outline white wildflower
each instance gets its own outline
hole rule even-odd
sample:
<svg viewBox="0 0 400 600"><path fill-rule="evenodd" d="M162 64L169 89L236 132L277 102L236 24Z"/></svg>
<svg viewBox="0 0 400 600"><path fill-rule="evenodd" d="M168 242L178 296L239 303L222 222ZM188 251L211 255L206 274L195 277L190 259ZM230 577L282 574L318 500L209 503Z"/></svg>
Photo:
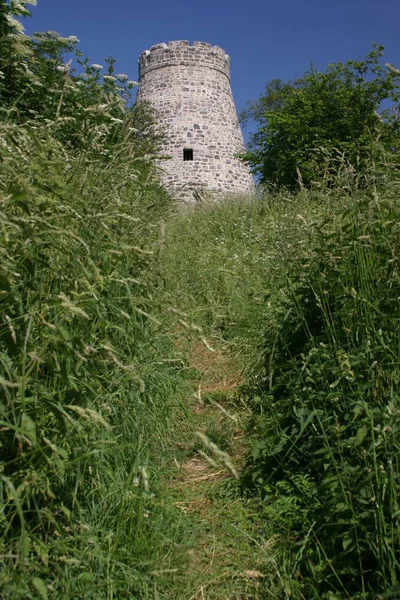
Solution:
<svg viewBox="0 0 400 600"><path fill-rule="evenodd" d="M98 64L93 64L91 65L93 69L98 70L102 70L103 68L103 66Z"/></svg>
<svg viewBox="0 0 400 600"><path fill-rule="evenodd" d="M9 26L14 29L17 33L21 33L21 35L24 31L24 28L21 22L14 18L12 15L9 14L5 16Z"/></svg>
<svg viewBox="0 0 400 600"><path fill-rule="evenodd" d="M116 81L116 77L109 75L105 75L104 74L103 79L107 81L114 82Z"/></svg>
<svg viewBox="0 0 400 600"><path fill-rule="evenodd" d="M69 41L74 43L78 43L80 40L74 35L70 35L68 38Z"/></svg>
<svg viewBox="0 0 400 600"><path fill-rule="evenodd" d="M139 83L135 81L128 81L128 86L132 88L133 87L135 87L139 85Z"/></svg>
<svg viewBox="0 0 400 600"><path fill-rule="evenodd" d="M25 4L29 3L23 0L12 0L11 3L11 10L16 14L24 15L28 15L30 14L28 10L25 5Z"/></svg>
<svg viewBox="0 0 400 600"><path fill-rule="evenodd" d="M64 65L59 65L56 67L58 71L63 72L65 72L66 68L66 66Z"/></svg>
<svg viewBox="0 0 400 600"><path fill-rule="evenodd" d="M117 73L116 78L121 81L126 81L128 80L128 76L126 74L120 73L122 74L118 74Z"/></svg>

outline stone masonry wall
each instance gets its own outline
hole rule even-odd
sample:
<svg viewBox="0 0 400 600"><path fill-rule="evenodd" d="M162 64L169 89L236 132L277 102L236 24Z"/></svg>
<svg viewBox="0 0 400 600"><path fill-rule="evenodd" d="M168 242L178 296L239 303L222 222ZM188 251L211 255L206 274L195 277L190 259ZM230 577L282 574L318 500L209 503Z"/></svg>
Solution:
<svg viewBox="0 0 400 600"><path fill-rule="evenodd" d="M158 44L141 54L139 60L139 83L138 100L148 100L156 109L158 125L167 132L163 153L171 158L160 163L163 182L176 195L189 197L185 190L204 188L220 195L224 193L254 192L254 184L249 169L234 156L245 150L243 138L237 116L230 86L230 58L221 48L202 42L195 42L191 47L187 41L175 41L168 44ZM193 150L193 160L183 160L183 149Z"/></svg>

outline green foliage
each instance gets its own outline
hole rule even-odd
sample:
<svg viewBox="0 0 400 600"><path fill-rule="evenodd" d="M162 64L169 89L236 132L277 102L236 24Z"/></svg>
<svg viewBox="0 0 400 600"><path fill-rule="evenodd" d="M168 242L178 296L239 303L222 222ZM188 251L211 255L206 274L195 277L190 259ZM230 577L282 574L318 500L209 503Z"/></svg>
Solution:
<svg viewBox="0 0 400 600"><path fill-rule="evenodd" d="M153 470L152 448L167 443L169 411L165 404L168 397L176 394L177 377L168 363L159 362L171 350L168 336L159 322L160 303L153 297L159 276L155 257L159 228L158 219L165 213L166 199L155 185L140 184L128 156L123 160L120 148L115 148L118 159L106 167L92 163L89 168L73 162L45 128L34 131L10 124L2 127L1 238L0 384L1 388L1 496L0 552L4 558L0 586L9 598L29 597L30 577L38 576L56 590L57 596L86 595L96 581L96 598L105 597L109 588L119 589L122 595L142 586L137 569L155 540L152 525L143 516L154 503L144 487L133 482L141 479L141 466ZM115 576L110 580L107 564L114 564ZM87 543L93 543L93 553L85 555ZM41 584L31 580L37 591Z"/></svg>
<svg viewBox="0 0 400 600"><path fill-rule="evenodd" d="M48 33L27 39L15 18L25 3L1 4L0 25L5 33L0 49L3 84L0 90L0 160L2 171L0 186L0 433L0 595L5 598L98 598L145 596L152 585L148 564L155 561L163 539L160 524L164 514L156 494L160 486L160 464L175 434L169 423L172 414L179 424L179 399L182 382L179 363L170 362L173 342L165 323L164 305L156 293L162 283L158 258L161 222L168 214L170 200L156 179L150 155L155 148L155 137L133 126L140 122L152 124L144 107L132 110L126 100L122 74L99 80L98 68L79 58L87 76L73 76L67 67L59 68L64 52L72 50L76 42ZM109 60L109 74L115 61Z"/></svg>
<svg viewBox="0 0 400 600"><path fill-rule="evenodd" d="M295 188L300 184L309 185L325 174L327 154L329 169L335 169L335 163L331 160L339 155L352 165L358 172L362 172L371 155L371 148L377 139L398 158L399 146L399 125L395 110L387 109L378 114L383 102L397 103L400 97L399 74L395 69L385 69L380 63L384 48L376 45L363 61L350 61L330 65L325 72L319 72L313 67L301 78L294 82L284 83L280 80L273 80L267 86L265 94L258 100L250 104L241 117L245 120L254 120L258 126L257 130L251 137L250 150L243 156L260 178L261 183L269 185L274 184Z"/></svg>
<svg viewBox="0 0 400 600"><path fill-rule="evenodd" d="M363 62L332 65L325 74L313 70L295 84L270 83L265 97L249 109L262 124L249 157L265 181L293 186L301 175L304 185L298 195L282 190L256 201L234 201L201 207L170 217L170 200L157 181L151 159L159 145L148 106L132 106L132 82L115 71L115 59L107 59L105 75L78 51L76 38L49 33L26 37L17 16L28 15L27 2L0 2L0 369L0 589L4 598L164 598L192 596L193 580L200 586L218 547L223 557L233 557L234 580L225 587L226 563L221 562L215 597L256 589L239 578L259 578L265 596L319 599L395 597L399 592L399 316L399 232L398 128L390 114L376 115L382 100L398 101L398 72L379 67L382 48L375 48ZM184 379L194 374L176 350L198 334L213 355L203 331L235 352L235 369L218 378L229 390L263 351L247 389L251 405L251 451L242 483L247 492L256 490L261 502L251 513L239 499L237 484L228 479L205 498L189 486L170 487L171 467L163 472L170 448L180 433ZM225 410L211 384L209 396L221 414L200 425L204 447L234 453L240 424ZM176 510L193 504L211 512L200 517ZM198 554L198 565L191 579L181 569ZM177 455L193 444L184 430ZM259 572L260 549L268 567ZM239 393L237 400L248 414L249 408ZM318 187L306 188L317 178Z"/></svg>
<svg viewBox="0 0 400 600"><path fill-rule="evenodd" d="M378 195L376 191L341 193L341 205L314 223L312 236L302 256L297 257L283 289L280 306L271 311L261 364L254 382L253 421L254 444L245 483L258 489L265 505L265 517L274 520L279 530L287 535L288 545L285 555L289 584L307 598L374 598L381 594L398 594L400 573L399 470L399 321L398 300L400 293L399 262L399 183L389 165L386 175L386 186Z"/></svg>
<svg viewBox="0 0 400 600"><path fill-rule="evenodd" d="M153 115L149 106L144 103L133 105L132 94L137 83L129 80L128 75L115 72L116 62L114 58L105 59L106 67L104 74L102 65L91 64L89 59L84 57L78 47L79 40L74 36L64 37L55 32L35 33L31 38L25 34L11 7L20 5L12 3L10 7L5 0L1 0L0 26L4 34L0 44L0 118L8 122L29 123L32 128L44 125L51 129L54 139L61 141L68 151L81 152L87 159L107 161L113 149L122 141L130 146L131 160L141 160L143 156L157 153L161 140L160 135L155 132ZM151 162L142 162L142 167L150 168ZM78 66L81 73L77 73L73 63Z"/></svg>
<svg viewBox="0 0 400 600"><path fill-rule="evenodd" d="M284 278L286 261L301 245L302 237L306 228L306 216L311 219L319 205L309 196L294 196L287 192L264 197L259 201L243 199L227 199L224 203L204 204L182 214L168 224L166 231L166 243L163 254L166 289L172 302L187 314L189 319L201 327L208 334L237 345L245 355L247 360L256 353L262 338L262 327L265 298L270 303L275 301L275 293Z"/></svg>

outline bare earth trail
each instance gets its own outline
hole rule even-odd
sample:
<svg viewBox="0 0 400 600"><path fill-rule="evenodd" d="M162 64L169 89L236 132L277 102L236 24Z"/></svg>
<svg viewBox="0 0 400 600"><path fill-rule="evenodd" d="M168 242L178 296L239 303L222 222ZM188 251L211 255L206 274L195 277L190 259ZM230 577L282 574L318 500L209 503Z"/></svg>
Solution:
<svg viewBox="0 0 400 600"><path fill-rule="evenodd" d="M259 600L272 597L264 588L264 573L270 549L265 546L256 531L256 513L251 504L240 496L238 482L215 453L209 452L196 436L196 432L201 432L231 458L233 468L240 472L244 458L244 429L246 418L246 407L238 401L236 389L241 379L241 373L235 360L222 348L211 352L199 341L190 347L189 357L190 365L197 371L198 379L194 383L194 395L188 402L192 417L192 431L188 432L188 442L181 450L183 458L174 460L172 475L166 486L169 504L179 513L178 519L182 526L177 528L176 539L172 540L166 552L157 587L158 593L155 597L188 600ZM176 513L170 517L177 519Z"/></svg>

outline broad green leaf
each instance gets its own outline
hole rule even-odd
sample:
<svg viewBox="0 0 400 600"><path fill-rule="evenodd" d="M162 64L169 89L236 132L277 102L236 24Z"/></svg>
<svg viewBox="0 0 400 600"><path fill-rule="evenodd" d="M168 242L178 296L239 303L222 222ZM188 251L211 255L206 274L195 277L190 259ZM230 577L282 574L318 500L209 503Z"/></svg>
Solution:
<svg viewBox="0 0 400 600"><path fill-rule="evenodd" d="M345 550L351 545L354 543L354 540L353 540L349 538L344 538L342 542L343 548Z"/></svg>

